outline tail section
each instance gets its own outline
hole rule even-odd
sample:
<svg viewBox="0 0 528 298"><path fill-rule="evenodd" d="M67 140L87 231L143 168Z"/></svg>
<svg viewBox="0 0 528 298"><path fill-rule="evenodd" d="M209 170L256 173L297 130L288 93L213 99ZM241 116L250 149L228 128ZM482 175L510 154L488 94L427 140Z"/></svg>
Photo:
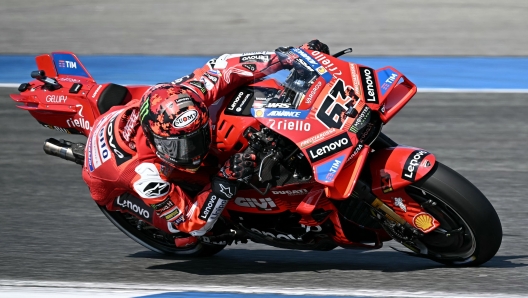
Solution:
<svg viewBox="0 0 528 298"><path fill-rule="evenodd" d="M87 79L96 82L80 61L76 55L70 52L54 52L50 54L44 54L36 57L36 62L39 70L44 70L47 77L79 77L83 79Z"/></svg>

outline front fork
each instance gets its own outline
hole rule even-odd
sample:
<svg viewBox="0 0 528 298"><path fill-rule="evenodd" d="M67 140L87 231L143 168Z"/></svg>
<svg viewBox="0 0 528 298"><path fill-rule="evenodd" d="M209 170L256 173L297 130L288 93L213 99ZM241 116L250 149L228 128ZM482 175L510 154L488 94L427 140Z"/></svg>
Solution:
<svg viewBox="0 0 528 298"><path fill-rule="evenodd" d="M390 236L416 252L421 249L413 245L413 238L421 237L439 227L440 223L419 204L406 193L405 188L410 185L426 177L433 168L436 162L434 155L422 149L395 145L394 147L380 148L371 154L369 164L371 186L359 181L354 190L353 197L359 198L371 206L375 216Z"/></svg>

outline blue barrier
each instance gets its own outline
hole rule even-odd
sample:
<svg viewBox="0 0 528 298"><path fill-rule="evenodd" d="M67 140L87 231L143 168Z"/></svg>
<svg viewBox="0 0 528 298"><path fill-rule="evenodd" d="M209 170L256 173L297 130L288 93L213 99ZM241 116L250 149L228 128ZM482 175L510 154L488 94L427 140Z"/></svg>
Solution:
<svg viewBox="0 0 528 298"><path fill-rule="evenodd" d="M380 68L384 66L392 66L404 74L420 88L425 89L523 89L528 90L528 57L360 57L346 56L345 60L366 65L375 68ZM189 73L206 63L211 57L138 56L80 56L79 58L94 78L100 83L111 82L122 84L151 84L170 81ZM36 65L32 56L12 55L0 56L0 83L19 83L26 82L31 79L29 75L32 70L36 70Z"/></svg>

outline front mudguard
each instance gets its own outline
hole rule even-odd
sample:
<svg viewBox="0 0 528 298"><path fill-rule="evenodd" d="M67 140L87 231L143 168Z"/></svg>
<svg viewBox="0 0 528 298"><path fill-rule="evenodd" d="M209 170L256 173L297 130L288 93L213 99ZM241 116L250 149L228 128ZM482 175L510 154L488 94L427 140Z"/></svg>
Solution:
<svg viewBox="0 0 528 298"><path fill-rule="evenodd" d="M433 168L436 162L435 156L427 151L419 148L401 146L379 149L370 155L370 170L372 181L371 189L379 197L396 190L402 189L411 184L421 179L429 173Z"/></svg>
<svg viewBox="0 0 528 298"><path fill-rule="evenodd" d="M439 226L439 222L422 207L420 203L416 201L406 193L405 188L410 185L422 179L434 169L436 161L435 156L425 150L417 148L401 146L392 147L379 149L372 153L370 157L371 188L373 193L382 201L410 224L425 233L430 232ZM420 218L427 217L432 225L425 227L419 223Z"/></svg>

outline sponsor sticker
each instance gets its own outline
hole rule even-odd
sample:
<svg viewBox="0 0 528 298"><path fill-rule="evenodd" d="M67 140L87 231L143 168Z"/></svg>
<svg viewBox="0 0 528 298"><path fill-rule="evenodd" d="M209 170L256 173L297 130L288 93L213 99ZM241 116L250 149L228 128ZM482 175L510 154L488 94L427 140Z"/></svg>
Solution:
<svg viewBox="0 0 528 298"><path fill-rule="evenodd" d="M207 90L203 83L199 81L194 80L187 83L199 89L202 94L206 94L207 92Z"/></svg>
<svg viewBox="0 0 528 298"><path fill-rule="evenodd" d="M252 62L269 62L270 58L270 55L262 54L248 54L250 55L246 55L240 56L239 63Z"/></svg>
<svg viewBox="0 0 528 298"><path fill-rule="evenodd" d="M280 120L270 119L268 124L271 129L281 131L302 131L309 132L311 129L311 123L300 120Z"/></svg>
<svg viewBox="0 0 528 298"><path fill-rule="evenodd" d="M413 182L415 182L416 173L417 173L420 164L424 158L430 154L430 153L424 150L416 150L411 153L411 154L407 159L404 165L401 178L408 181Z"/></svg>
<svg viewBox="0 0 528 298"><path fill-rule="evenodd" d="M317 144L310 148L306 149L309 159L313 163L328 157L341 151L352 146L352 142L349 138L347 133L345 133L332 138L328 140L321 143Z"/></svg>
<svg viewBox="0 0 528 298"><path fill-rule="evenodd" d="M342 166L346 155L342 155L338 157L324 163L316 167L315 173L318 180L324 182L329 183L333 181L334 181L335 177Z"/></svg>
<svg viewBox="0 0 528 298"><path fill-rule="evenodd" d="M361 111L355 119L349 130L350 131L354 133L358 133L360 129L361 129L367 124L370 119L370 116L371 110L366 104L362 109Z"/></svg>
<svg viewBox="0 0 528 298"><path fill-rule="evenodd" d="M435 220L433 216L428 213L422 212L423 213L418 213L413 219L413 223L415 227L421 230L422 232L427 233L439 226L439 222Z"/></svg>
<svg viewBox="0 0 528 298"><path fill-rule="evenodd" d="M381 181L380 185L383 192L384 193L392 192L393 190L391 178L390 174L384 171L382 171L380 177L381 177Z"/></svg>
<svg viewBox="0 0 528 298"><path fill-rule="evenodd" d="M394 200L394 205L400 208L402 211L407 212L407 210L406 206L403 202L403 199L400 197L395 197L393 198Z"/></svg>
<svg viewBox="0 0 528 298"><path fill-rule="evenodd" d="M144 203L142 200L131 195L124 195L118 197L114 202L121 210L125 210L139 217L147 222L152 223L153 209Z"/></svg>
<svg viewBox="0 0 528 298"><path fill-rule="evenodd" d="M255 72L256 70L257 69L255 64L243 64L242 67L243 67L251 71L251 72Z"/></svg>
<svg viewBox="0 0 528 298"><path fill-rule="evenodd" d="M362 89L364 92L366 102L370 103L379 104L379 98L377 90L377 86L375 77L375 73L374 69L366 67L359 67L360 72L361 76L362 85Z"/></svg>
<svg viewBox="0 0 528 298"><path fill-rule="evenodd" d="M387 91L396 81L398 77L398 74L393 71L389 69L388 69L377 72L378 79L380 83L380 87L381 93L383 96Z"/></svg>
<svg viewBox="0 0 528 298"><path fill-rule="evenodd" d="M211 193L210 193L204 204L201 209L199 214L199 218L205 221L207 221L211 215L212 212L219 198L215 195Z"/></svg>
<svg viewBox="0 0 528 298"><path fill-rule="evenodd" d="M179 116L173 121L173 127L178 128L186 127L192 123L196 120L198 116L198 112L195 110L187 110Z"/></svg>
<svg viewBox="0 0 528 298"><path fill-rule="evenodd" d="M47 95L45 99L47 103L65 103L68 98L67 96L63 95Z"/></svg>
<svg viewBox="0 0 528 298"><path fill-rule="evenodd" d="M270 211L279 209L275 203L271 198L249 198L237 197L234 201L235 204L242 207L255 208L256 208L261 211Z"/></svg>
<svg viewBox="0 0 528 298"><path fill-rule="evenodd" d="M311 110L304 110L282 109L271 109L267 108L265 109L252 109L252 113L254 117L277 118L286 118L305 119L308 115L310 111Z"/></svg>
<svg viewBox="0 0 528 298"><path fill-rule="evenodd" d="M319 141L330 135L332 135L336 130L334 127L323 132L309 138L303 141L299 144L300 148L304 148L310 146L310 145Z"/></svg>
<svg viewBox="0 0 528 298"><path fill-rule="evenodd" d="M63 53L52 53L53 62L57 71L57 74L62 75L72 75L90 78L88 74L83 68L79 60L71 54Z"/></svg>

